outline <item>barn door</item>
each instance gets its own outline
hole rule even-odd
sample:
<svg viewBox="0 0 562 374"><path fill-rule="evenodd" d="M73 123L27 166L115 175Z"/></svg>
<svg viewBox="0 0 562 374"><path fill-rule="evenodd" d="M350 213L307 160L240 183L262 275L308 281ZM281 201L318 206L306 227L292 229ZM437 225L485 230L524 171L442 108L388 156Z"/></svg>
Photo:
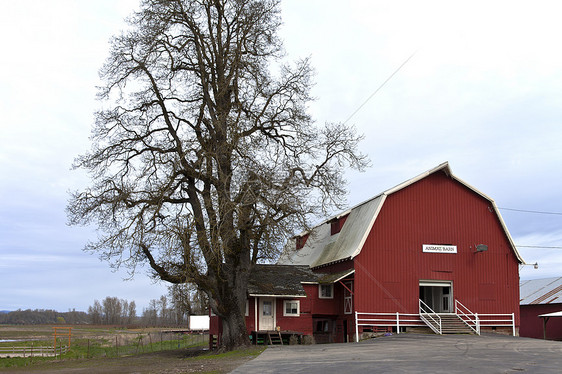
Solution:
<svg viewBox="0 0 562 374"><path fill-rule="evenodd" d="M420 281L419 285L420 291L420 299L436 313L451 313L452 311L453 294L452 281Z"/></svg>

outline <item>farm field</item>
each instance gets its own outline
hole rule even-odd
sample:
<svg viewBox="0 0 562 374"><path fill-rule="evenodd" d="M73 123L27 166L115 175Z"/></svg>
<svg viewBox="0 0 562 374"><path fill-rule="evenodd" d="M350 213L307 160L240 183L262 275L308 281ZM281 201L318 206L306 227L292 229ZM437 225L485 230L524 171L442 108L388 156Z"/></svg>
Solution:
<svg viewBox="0 0 562 374"><path fill-rule="evenodd" d="M53 346L53 326L37 326L33 325L17 326L0 325L0 349L34 346L34 355L32 358L28 349L26 357L18 357L0 358L0 371L19 372L67 373L79 371L91 373L226 373L261 353L264 348L217 354L208 351L208 335L198 335L178 334L176 329L146 328L133 329L117 328L109 326L80 326L72 327L71 346L67 353L56 357L41 357L38 346ZM57 337L57 346L68 346L68 336ZM57 327L57 334L61 333Z"/></svg>

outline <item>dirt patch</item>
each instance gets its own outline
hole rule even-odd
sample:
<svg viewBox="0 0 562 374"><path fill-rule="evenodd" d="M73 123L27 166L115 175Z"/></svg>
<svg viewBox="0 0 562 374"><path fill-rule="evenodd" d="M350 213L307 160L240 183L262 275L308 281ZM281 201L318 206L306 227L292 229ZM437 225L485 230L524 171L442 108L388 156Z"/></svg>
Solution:
<svg viewBox="0 0 562 374"><path fill-rule="evenodd" d="M8 369L9 372L38 372L50 374L103 373L109 374L126 373L160 373L169 374L192 373L227 373L255 357L260 352L253 349L245 351L238 351L234 354L214 355L202 349L182 349L150 353L128 357L114 358L100 358L85 360L65 360L28 366L23 368Z"/></svg>

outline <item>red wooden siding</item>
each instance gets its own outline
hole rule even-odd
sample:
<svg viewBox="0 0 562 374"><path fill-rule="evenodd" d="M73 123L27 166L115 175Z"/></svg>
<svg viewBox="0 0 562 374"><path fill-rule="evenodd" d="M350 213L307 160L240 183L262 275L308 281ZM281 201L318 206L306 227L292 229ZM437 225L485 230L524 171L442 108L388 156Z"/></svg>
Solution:
<svg viewBox="0 0 562 374"><path fill-rule="evenodd" d="M533 304L529 305L521 305L520 309L521 317L520 336L525 337L536 338L543 339L543 319L537 316L544 314L562 311L562 304ZM553 340L562 340L562 317L551 317L548 321L546 327L546 338Z"/></svg>
<svg viewBox="0 0 562 374"><path fill-rule="evenodd" d="M303 248L309 236L309 233L308 233L304 235L296 238L296 249L298 250Z"/></svg>
<svg viewBox="0 0 562 374"><path fill-rule="evenodd" d="M518 261L490 202L442 172L438 172L388 196L360 254L355 259L355 310L362 312L393 312L418 313L419 280L445 280L453 282L453 296L474 312L481 313L516 313L518 326L519 292ZM422 253L422 244L443 244L456 245L458 253ZM487 244L487 252L476 253L476 244Z"/></svg>

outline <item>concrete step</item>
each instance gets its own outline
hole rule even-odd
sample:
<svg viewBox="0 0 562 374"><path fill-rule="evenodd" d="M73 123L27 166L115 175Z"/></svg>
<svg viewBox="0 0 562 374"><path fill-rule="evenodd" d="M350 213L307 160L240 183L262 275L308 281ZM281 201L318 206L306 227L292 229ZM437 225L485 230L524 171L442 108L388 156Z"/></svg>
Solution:
<svg viewBox="0 0 562 374"><path fill-rule="evenodd" d="M457 315L451 314L438 314L441 320L441 330L442 334L474 334L473 330L460 319ZM428 318L430 324L437 328L437 324L432 322L431 318ZM432 314L431 316L435 319L437 319L436 315Z"/></svg>

